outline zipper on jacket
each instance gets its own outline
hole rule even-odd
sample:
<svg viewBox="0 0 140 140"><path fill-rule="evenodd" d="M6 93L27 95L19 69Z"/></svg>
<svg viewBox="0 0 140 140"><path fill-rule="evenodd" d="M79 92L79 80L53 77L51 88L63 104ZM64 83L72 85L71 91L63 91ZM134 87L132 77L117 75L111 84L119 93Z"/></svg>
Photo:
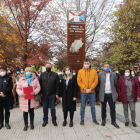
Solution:
<svg viewBox="0 0 140 140"><path fill-rule="evenodd" d="M48 73L48 77L47 88L47 95L49 95L48 91L49 79L49 75Z"/></svg>
<svg viewBox="0 0 140 140"><path fill-rule="evenodd" d="M88 82L88 90L89 88L89 79L88 70L87 70Z"/></svg>

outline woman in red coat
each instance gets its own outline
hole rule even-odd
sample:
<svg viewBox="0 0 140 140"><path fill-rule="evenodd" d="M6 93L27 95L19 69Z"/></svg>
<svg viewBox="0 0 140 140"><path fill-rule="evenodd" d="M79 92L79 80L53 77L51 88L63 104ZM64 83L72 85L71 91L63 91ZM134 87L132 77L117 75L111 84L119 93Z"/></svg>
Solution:
<svg viewBox="0 0 140 140"><path fill-rule="evenodd" d="M129 105L131 111L131 115L132 123L134 127L137 127L137 124L135 122L135 118L136 114L135 109L135 101L136 103L138 99L139 101L140 94L140 90L138 80L134 77L131 76L131 70L128 68L127 67L124 71L124 76L122 76L119 80L117 85L118 99L119 102L122 102L124 110L124 114L126 121L125 126L128 126L129 124L128 106Z"/></svg>

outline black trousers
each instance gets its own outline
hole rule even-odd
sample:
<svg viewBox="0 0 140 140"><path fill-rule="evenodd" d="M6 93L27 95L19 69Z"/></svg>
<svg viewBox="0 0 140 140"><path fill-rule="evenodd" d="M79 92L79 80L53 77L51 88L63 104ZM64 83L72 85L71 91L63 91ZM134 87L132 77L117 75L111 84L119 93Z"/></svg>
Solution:
<svg viewBox="0 0 140 140"><path fill-rule="evenodd" d="M74 111L70 111L70 121L73 121L74 113ZM64 121L68 120L67 119L68 113L68 111L64 112L63 111L64 117Z"/></svg>
<svg viewBox="0 0 140 140"><path fill-rule="evenodd" d="M9 123L10 114L9 107L9 102L8 104L7 99L0 99L1 100L0 103L1 101L0 106L0 124L3 124L4 122L4 109L5 111L5 122L6 124Z"/></svg>
<svg viewBox="0 0 140 140"><path fill-rule="evenodd" d="M30 101L29 99L28 104L28 108L29 106L28 112L23 112L24 124L27 125L28 123L28 113L29 111L30 119L30 124L33 124L34 122L34 108L31 109L30 106L31 99Z"/></svg>
<svg viewBox="0 0 140 140"><path fill-rule="evenodd" d="M106 116L107 118L106 111L106 107L108 101L108 103L110 108L110 112L111 120L112 122L116 122L116 115L115 106L115 102L113 102L112 94L105 94L104 97L104 102L101 102L102 106L101 110L102 112L102 121L106 121Z"/></svg>

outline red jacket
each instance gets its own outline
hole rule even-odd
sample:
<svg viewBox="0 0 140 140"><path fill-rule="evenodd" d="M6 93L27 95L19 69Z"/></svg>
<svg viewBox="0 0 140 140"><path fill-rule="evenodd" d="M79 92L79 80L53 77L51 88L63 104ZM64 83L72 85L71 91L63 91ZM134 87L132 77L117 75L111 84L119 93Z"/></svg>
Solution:
<svg viewBox="0 0 140 140"><path fill-rule="evenodd" d="M120 102L127 103L126 88L126 86L124 76L123 76L119 78L117 85L118 100ZM140 97L140 89L138 81L136 78L137 77L131 77L132 89L132 93L133 101L136 102L138 97Z"/></svg>

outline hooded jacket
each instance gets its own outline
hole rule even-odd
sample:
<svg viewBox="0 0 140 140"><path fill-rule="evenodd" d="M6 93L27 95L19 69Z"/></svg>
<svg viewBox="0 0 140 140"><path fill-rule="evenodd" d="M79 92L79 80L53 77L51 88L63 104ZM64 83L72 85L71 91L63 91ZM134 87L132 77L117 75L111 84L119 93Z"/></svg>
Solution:
<svg viewBox="0 0 140 140"><path fill-rule="evenodd" d="M95 87L97 86L98 82L98 76L96 70L91 67L90 69L85 69L84 67L80 70L79 70L77 78L77 82L80 88L81 92L86 93L86 89L91 89L91 93L95 92Z"/></svg>

